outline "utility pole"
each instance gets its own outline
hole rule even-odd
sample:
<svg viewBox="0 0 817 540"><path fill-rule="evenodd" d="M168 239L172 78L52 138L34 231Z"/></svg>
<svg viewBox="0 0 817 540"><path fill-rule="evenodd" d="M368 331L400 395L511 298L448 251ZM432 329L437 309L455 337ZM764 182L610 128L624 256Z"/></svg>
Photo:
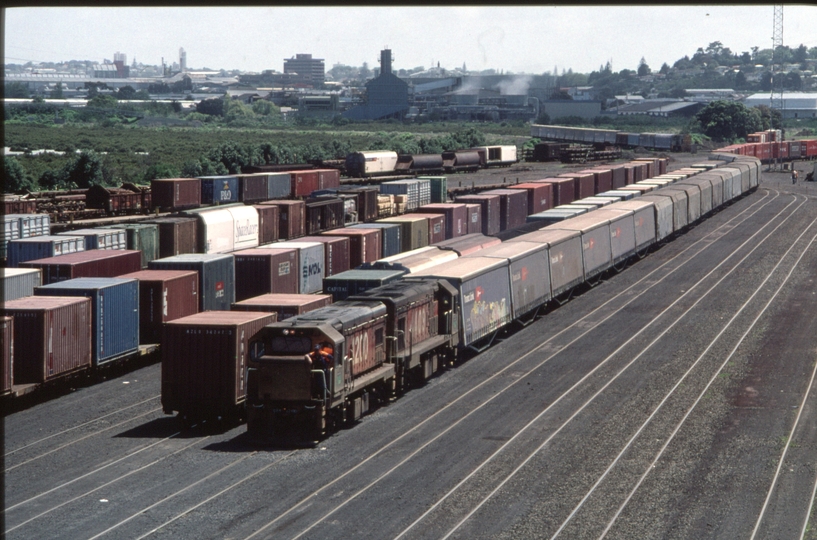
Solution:
<svg viewBox="0 0 817 540"><path fill-rule="evenodd" d="M773 34L772 38L773 42L773 52L771 70L772 77L771 81L770 110L779 110L782 120L784 107L783 92L782 54L783 36L783 4L775 4L773 15ZM779 158L773 161L773 168L777 170Z"/></svg>

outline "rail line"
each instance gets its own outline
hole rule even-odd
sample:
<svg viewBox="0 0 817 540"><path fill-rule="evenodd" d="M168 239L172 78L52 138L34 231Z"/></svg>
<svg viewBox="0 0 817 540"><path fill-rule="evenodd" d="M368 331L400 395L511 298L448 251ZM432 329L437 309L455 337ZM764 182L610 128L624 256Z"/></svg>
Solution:
<svg viewBox="0 0 817 540"><path fill-rule="evenodd" d="M624 296L640 284L647 282L655 274L685 253L701 243L705 243L707 238L726 228L741 217L748 219L778 197L779 193L775 192L775 196L765 204L761 204L769 195L767 191L764 197L713 231L680 252L672 258L626 289L554 336L521 356L487 379L464 393L459 397L436 412L393 441L386 445L353 468L308 496L246 538L253 538L279 521L321 492L355 471L398 442L443 412L519 363L531 354L542 349L571 328L576 327L616 299ZM557 352L539 363L531 370L514 381L464 416L403 460L390 470L357 493L349 497L355 497L407 461L413 456L500 395L506 390L523 379L525 375L540 367L558 353ZM707 244L699 251L628 301L625 306L662 281L696 256L711 244ZM589 328L578 337L560 348L562 350L588 333L599 324L607 320L624 307L623 306ZM762 231L759 230L742 245L748 243ZM758 209L751 211L756 205L761 205ZM348 498L342 506L348 503L352 498ZM785 208L777 214L779 215L784 212Z"/></svg>

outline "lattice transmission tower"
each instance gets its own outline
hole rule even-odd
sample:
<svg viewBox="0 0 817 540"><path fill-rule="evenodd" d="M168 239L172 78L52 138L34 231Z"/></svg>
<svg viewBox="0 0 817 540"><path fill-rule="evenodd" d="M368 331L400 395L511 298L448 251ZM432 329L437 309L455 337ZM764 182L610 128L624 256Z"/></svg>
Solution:
<svg viewBox="0 0 817 540"><path fill-rule="evenodd" d="M782 116L784 106L783 99L783 89L782 56L783 34L783 4L774 5L772 47L773 53L771 70L772 78L771 84L770 107L779 110Z"/></svg>

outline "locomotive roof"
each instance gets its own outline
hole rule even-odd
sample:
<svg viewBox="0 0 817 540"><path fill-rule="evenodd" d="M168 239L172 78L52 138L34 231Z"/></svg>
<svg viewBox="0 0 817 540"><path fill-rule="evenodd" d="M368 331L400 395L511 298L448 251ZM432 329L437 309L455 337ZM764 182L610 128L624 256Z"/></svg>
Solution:
<svg viewBox="0 0 817 540"><path fill-rule="evenodd" d="M354 327L386 314L386 306L378 301L344 300L286 320L281 324L288 324L301 326L323 324L329 324L339 330Z"/></svg>
<svg viewBox="0 0 817 540"><path fill-rule="evenodd" d="M361 293L350 297L346 300L353 301L359 300L364 301L379 300L388 303L399 305L420 300L426 297L431 296L436 288L436 284L434 281L412 282L396 281Z"/></svg>

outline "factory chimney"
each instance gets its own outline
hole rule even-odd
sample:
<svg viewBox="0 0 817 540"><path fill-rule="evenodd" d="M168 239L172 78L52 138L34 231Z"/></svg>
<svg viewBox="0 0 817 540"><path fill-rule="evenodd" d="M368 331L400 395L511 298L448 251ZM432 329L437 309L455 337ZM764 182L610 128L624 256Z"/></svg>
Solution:
<svg viewBox="0 0 817 540"><path fill-rule="evenodd" d="M391 49L385 49L381 51L381 61L380 59L381 67L381 75L392 74L392 66Z"/></svg>

